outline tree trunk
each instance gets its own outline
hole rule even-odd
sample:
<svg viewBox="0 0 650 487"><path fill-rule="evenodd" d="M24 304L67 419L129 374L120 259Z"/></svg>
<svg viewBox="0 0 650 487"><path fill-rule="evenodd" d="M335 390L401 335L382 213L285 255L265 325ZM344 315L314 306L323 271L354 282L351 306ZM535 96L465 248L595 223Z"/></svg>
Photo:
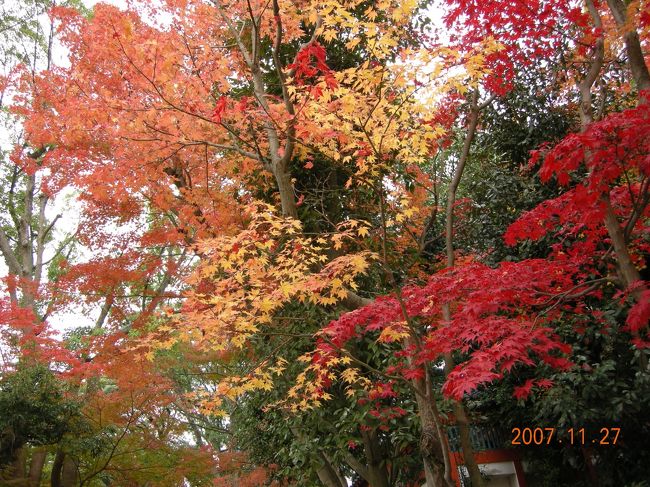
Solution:
<svg viewBox="0 0 650 487"><path fill-rule="evenodd" d="M57 450L54 460L51 473L51 487L62 487L62 481L61 476L64 459L65 455L62 450Z"/></svg>
<svg viewBox="0 0 650 487"><path fill-rule="evenodd" d="M364 477L371 487L390 487L389 480L386 474L385 469L380 467L369 465L368 473L367 477Z"/></svg>
<svg viewBox="0 0 650 487"><path fill-rule="evenodd" d="M12 464L11 478L16 481L26 478L26 466L27 452L25 446L21 446L14 451L15 458Z"/></svg>
<svg viewBox="0 0 650 487"><path fill-rule="evenodd" d="M75 487L79 485L79 472L78 465L77 461L68 455L66 455L63 462L61 477L61 487Z"/></svg>
<svg viewBox="0 0 650 487"><path fill-rule="evenodd" d="M416 394L416 399L421 426L421 430L420 449L423 459L426 483L427 487L442 487L453 486L453 483L449 483L445 476L446 471L443 450L445 447L441 441L440 432L435 415L432 409L431 399L422 394ZM426 390L426 387L422 387L424 381L420 380L420 391Z"/></svg>
<svg viewBox="0 0 650 487"><path fill-rule="evenodd" d="M317 475L323 486L328 487L346 487L346 483L342 482L342 478L330 461L323 452L319 452L319 456L322 462L322 464L317 471Z"/></svg>
<svg viewBox="0 0 650 487"><path fill-rule="evenodd" d="M600 483L598 475L593 462L593 457L591 449L581 446L581 451L583 458L585 462L586 476L591 486L592 487L599 487Z"/></svg>
<svg viewBox="0 0 650 487"><path fill-rule="evenodd" d="M491 99L480 105L478 88L473 92L470 107L469 120L467 132L459 161L455 169L448 189L445 226L447 266L451 268L455 265L455 261L453 237L454 221L453 211L456 201L456 193L470 154L471 145L476 133L480 111L490 103ZM468 471L473 487L483 487L484 484L475 457L470 437L469 422L462 401L453 400L453 409L459 431L460 442L463 452L464 463ZM452 355L448 353L444 355L445 367L445 375L449 374L455 366ZM452 317L449 303L442 306L444 320L450 322Z"/></svg>
<svg viewBox="0 0 650 487"><path fill-rule="evenodd" d="M421 427L420 450L422 456L427 487L454 487L450 473L450 464L447 443L443 438L444 433L440 424L439 417L432 391L430 375L425 366L424 371L426 376L422 379L412 379L411 383L415 392L416 401ZM406 341L407 348L414 345L414 341L412 337Z"/></svg>
<svg viewBox="0 0 650 487"><path fill-rule="evenodd" d="M484 484L478 464L476 461L474 449L471 441L470 424L464 407L461 401L453 400L452 405L454 414L459 433L460 444L462 449L463 461L468 471L472 485L472 487L482 487ZM455 366L453 358L451 354L445 354L444 358L445 364L445 375L449 375ZM448 309L448 306L444 306Z"/></svg>
<svg viewBox="0 0 650 487"><path fill-rule="evenodd" d="M631 259L624 231L611 205L609 192L603 195L602 199L606 207L604 223L610 237L616 260L616 264L620 280L624 288L628 288L635 282L640 280L640 275ZM623 33L631 73L639 90L650 90L650 76L643 55L636 30L632 29ZM589 72L585 78L579 85L581 97L581 108L582 132L587 129L588 124L592 122L591 97L591 89L603 64L604 46L601 38L595 49ZM608 5L619 28L625 28L627 19L626 6L619 0L607 0ZM585 0L594 23L597 28L602 28L602 20L592 0ZM642 370L646 370L648 365L645 357L642 353L639 357L639 365ZM640 293L638 290L631 293L637 301L640 297ZM646 103L650 100L640 98L639 103Z"/></svg>
<svg viewBox="0 0 650 487"><path fill-rule="evenodd" d="M639 90L650 90L650 74L646 65L638 34L635 28L623 32L623 38L626 48L630 70ZM619 28L630 28L627 25L627 8L625 3L620 0L606 0L611 12Z"/></svg>
<svg viewBox="0 0 650 487"><path fill-rule="evenodd" d="M321 463L316 472L319 479L325 487L348 487L345 480L329 458L322 450L318 450L317 456ZM297 440L302 441L305 439L305 435L296 427L290 427L290 430Z"/></svg>
<svg viewBox="0 0 650 487"><path fill-rule="evenodd" d="M382 453L377 430L373 430L372 432L362 431L361 434L364 444L367 461L367 473L368 475L366 479L370 485L378 487L389 487L389 480L385 463L385 457Z"/></svg>
<svg viewBox="0 0 650 487"><path fill-rule="evenodd" d="M39 448L33 452L28 476L29 480L29 487L39 487L41 483L42 472L45 462L47 455L47 451L43 448Z"/></svg>
<svg viewBox="0 0 650 487"><path fill-rule="evenodd" d="M623 231L617 218L612 208L608 197L606 197L606 204L605 225L608 231L616 257L621 280L626 288L635 282L640 280L640 274L634 265L628 250Z"/></svg>
<svg viewBox="0 0 650 487"><path fill-rule="evenodd" d="M287 169L280 165L274 169L274 175L276 180L281 201L282 215L294 218L298 217L297 209L293 185L291 181L291 175L287 170Z"/></svg>

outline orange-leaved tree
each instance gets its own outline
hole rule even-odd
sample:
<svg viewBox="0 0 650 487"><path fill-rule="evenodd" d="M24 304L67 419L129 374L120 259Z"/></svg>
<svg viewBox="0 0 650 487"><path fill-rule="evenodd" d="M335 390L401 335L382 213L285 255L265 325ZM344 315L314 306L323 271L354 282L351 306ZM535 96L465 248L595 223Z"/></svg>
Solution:
<svg viewBox="0 0 650 487"><path fill-rule="evenodd" d="M289 303L355 308L371 301L357 293L358 279L376 261L374 291L394 289L410 273L421 274L415 264L399 270L400 256L411 251L409 240L424 223L427 177L420 167L432 156L445 129L436 117L439 103L452 94L463 94L486 74L482 60L500 47L489 39L467 54L440 47L413 47L415 2L274 2L168 2L155 6L143 4L125 11L99 4L90 20L62 7L55 9L64 43L70 50L70 67L54 69L33 81L33 94L17 109L27 117L26 130L32 144L52 147L43 161L50 188L77 187L83 207L81 241L98 252L87 264L65 267L61 283L71 293L83 293L86 302L102 302L100 317L130 331L130 339L117 334L109 341L124 347L128 343L150 358L179 342L199 351L227 352L219 355L250 366L247 374L226 374L202 405L217 414L224 400L234 400L243 393L271 388L273 375L281 372L282 356L277 350L268 357L251 354L251 338L283 333L275 319ZM412 378L425 437L425 470L428 482L439 482L445 470L445 449L426 376ZM202 261L189 283L193 288L179 314L155 314L173 278L187 271L178 256L195 255ZM346 211L328 212L314 200L327 193L309 182L311 170L325 164L338 180L331 188ZM359 59L337 68L327 54L329 44ZM319 470L321 481L340 486L341 473ZM405 347L418 344L415 329ZM137 312L131 308L139 296L142 304ZM310 384L312 392L321 390L319 384Z"/></svg>

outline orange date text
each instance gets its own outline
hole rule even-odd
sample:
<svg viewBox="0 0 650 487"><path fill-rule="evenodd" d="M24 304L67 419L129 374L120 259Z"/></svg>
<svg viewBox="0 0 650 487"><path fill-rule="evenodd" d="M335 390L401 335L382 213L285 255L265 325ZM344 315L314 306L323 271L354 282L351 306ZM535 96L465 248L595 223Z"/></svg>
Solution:
<svg viewBox="0 0 650 487"><path fill-rule="evenodd" d="M511 431L512 436L510 442L513 446L549 445L554 444L607 446L612 445L616 445L619 440L621 429L620 427L603 427L593 431L583 428L569 428L560 432L557 428L551 427L514 427Z"/></svg>

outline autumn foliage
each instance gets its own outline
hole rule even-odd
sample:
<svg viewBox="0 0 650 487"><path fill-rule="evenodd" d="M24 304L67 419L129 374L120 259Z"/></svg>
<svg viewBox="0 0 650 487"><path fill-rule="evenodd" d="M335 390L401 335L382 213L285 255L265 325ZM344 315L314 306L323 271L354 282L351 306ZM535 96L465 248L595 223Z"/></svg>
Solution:
<svg viewBox="0 0 650 487"><path fill-rule="evenodd" d="M45 367L59 392L50 407L70 410L52 437L25 434L22 443L6 448L0 436L1 481L32 478L25 468L28 450L39 484L43 471L51 472L51 485L321 485L344 487L347 477L361 477L371 485L452 485L446 429L455 421L471 482L483 485L470 436L470 425L499 412L528 420L569 421L549 405L569 386L579 391L607 360L641 397L648 368L650 297L646 274L650 249L650 78L647 59L650 18L647 1L524 2L457 0L439 1L444 25L427 25L431 12L414 1L235 1L168 0L158 3L132 1L126 9L99 3L88 16L74 3L47 8L53 38L63 45L69 60L57 66L49 55L46 69L16 61L0 80L20 133L2 165L3 184L0 247L8 268L0 308L1 394L16 386L6 377L30 378L29 367ZM498 122L512 105L530 125L526 138L507 142L526 147L536 130L545 144L532 146L528 166L516 169L500 147ZM570 133L547 135L534 124L543 114L511 95L531 78L540 81L535 96L565 117ZM507 190L478 201L476 188L492 160L502 164L498 176L536 196L518 207ZM500 219L487 232L499 239L496 245L464 239L482 209L499 204ZM75 229L64 236L53 232L65 217L50 212L67 198L74 200ZM609 465L606 454L584 453L583 465ZM623 406L611 420L636 422ZM508 256L494 264L497 247ZM633 372L615 368L632 362Z"/></svg>

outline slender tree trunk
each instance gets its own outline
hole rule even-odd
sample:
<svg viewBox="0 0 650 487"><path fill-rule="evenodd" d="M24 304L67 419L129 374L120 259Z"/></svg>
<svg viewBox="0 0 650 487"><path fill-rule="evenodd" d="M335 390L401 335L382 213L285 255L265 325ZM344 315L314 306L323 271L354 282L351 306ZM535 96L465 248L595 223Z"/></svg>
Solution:
<svg viewBox="0 0 650 487"><path fill-rule="evenodd" d="M627 12L626 5L620 0L606 0L611 12L619 28L629 28L623 34L630 70L639 90L650 90L650 76L641 47L637 31L628 27L627 22ZM611 205L608 194L605 198L606 207L605 224L613 246L622 283L626 288L640 279L640 275L633 263L628 248L624 233ZM602 24L598 15L591 14L598 28ZM639 98L639 103L649 103L649 99ZM638 299L638 293L633 293L634 297ZM592 0L585 0L590 4Z"/></svg>
<svg viewBox="0 0 650 487"><path fill-rule="evenodd" d="M447 266L452 268L455 264L454 244L453 242L454 220L453 212L456 201L456 194L470 153L471 145L476 133L480 111L490 103L492 98L479 106L479 93L477 88L472 95L467 131L460 157L455 169L448 189L445 224ZM462 401L453 400L453 409L459 431L460 442L463 452L464 463L468 471L473 487L483 487L484 483L474 454L474 450L471 441L469 421ZM452 354L448 353L444 355L445 367L445 375L449 374L455 366ZM443 319L448 322L452 319L450 306L446 303L443 307Z"/></svg>
<svg viewBox="0 0 650 487"><path fill-rule="evenodd" d="M474 448L471 442L471 426L464 407L462 401L453 401L452 406L459 433L460 444L463 452L463 457L464 463L470 475L472 486L480 486L484 485L478 464L475 458ZM455 368L455 363L451 354L445 354L444 358L445 364L445 375L448 375ZM448 312L444 314L449 314L447 305L444 305Z"/></svg>
<svg viewBox="0 0 650 487"><path fill-rule="evenodd" d="M633 283L641 279L639 271L634 265L630 256L623 230L612 208L608 196L605 197L606 204L605 225L608 231L617 260L621 280L625 287L629 287Z"/></svg>
<svg viewBox="0 0 650 487"><path fill-rule="evenodd" d="M605 212L604 223L610 238L616 259L616 264L620 280L624 288L628 288L635 282L640 280L640 274L634 265L628 247L624 231L611 205L609 191L601 197L605 205ZM580 111L582 124L581 128L584 132L593 120L591 89L600 73L604 60L604 41L601 37L596 43L588 73L579 84L581 98ZM645 62L636 30L632 29L623 33L630 70L639 90L650 90L650 76ZM619 28L626 28L627 14L625 4L619 0L607 0L608 5ZM601 29L603 25L601 17L592 0L584 0L596 28ZM648 364L644 354L640 354L639 359L639 365L642 370L647 370ZM634 299L638 300L640 296L640 290L631 293ZM648 99L640 98L639 104L650 102Z"/></svg>
<svg viewBox="0 0 650 487"><path fill-rule="evenodd" d="M619 28L626 29L623 33L623 38L626 48L630 70L639 90L650 90L650 74L647 67L637 31L633 27L631 30L627 24L627 9L626 4L621 0L607 0L607 3ZM645 100L646 103L650 100Z"/></svg>

